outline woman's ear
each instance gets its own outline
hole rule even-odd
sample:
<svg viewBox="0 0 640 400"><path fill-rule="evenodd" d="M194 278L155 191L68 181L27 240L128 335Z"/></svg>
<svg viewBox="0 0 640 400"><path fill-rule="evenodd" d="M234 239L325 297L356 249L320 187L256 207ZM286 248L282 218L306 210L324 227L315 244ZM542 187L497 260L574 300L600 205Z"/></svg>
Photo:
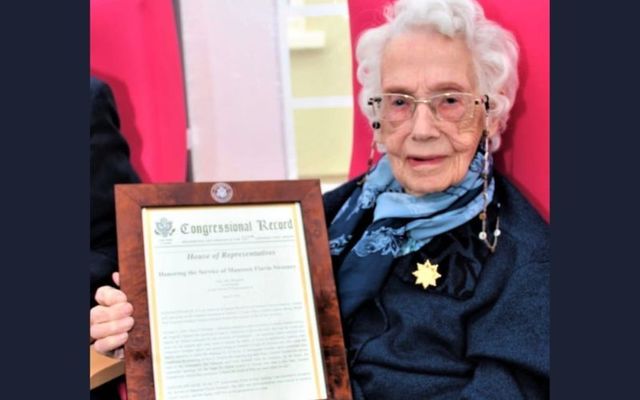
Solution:
<svg viewBox="0 0 640 400"><path fill-rule="evenodd" d="M495 137L495 136L500 134L499 129L500 131L500 120L497 118L493 116L489 116L488 121L488 127L487 125L488 134L490 138Z"/></svg>
<svg viewBox="0 0 640 400"><path fill-rule="evenodd" d="M487 126L488 134L490 138L495 137L499 135L502 128L500 120L495 114L496 104L492 102L488 116L487 122ZM505 94L504 90L502 90L498 93L502 96L506 95Z"/></svg>

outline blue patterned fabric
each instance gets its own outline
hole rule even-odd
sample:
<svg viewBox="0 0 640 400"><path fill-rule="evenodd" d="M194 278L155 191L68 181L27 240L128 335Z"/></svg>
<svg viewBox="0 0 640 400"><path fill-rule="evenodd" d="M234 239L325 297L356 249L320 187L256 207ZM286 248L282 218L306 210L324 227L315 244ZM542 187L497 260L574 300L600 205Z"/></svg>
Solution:
<svg viewBox="0 0 640 400"><path fill-rule="evenodd" d="M340 209L329 226L330 251L333 256L343 255L343 261L338 269L337 284L342 315L345 320L366 300L374 297L379 291L395 258L409 254L421 248L437 235L466 223L481 212L484 204L482 170L484 166L482 151L478 151L471 163L468 172L460 183L441 192L423 195L419 197L406 193L393 175L387 156L382 157L374 169L368 176L363 186L357 188ZM373 221L361 235L353 235L362 220L373 211ZM495 184L492 176L487 191L487 203L492 201ZM490 161L487 169L490 174L492 167Z"/></svg>

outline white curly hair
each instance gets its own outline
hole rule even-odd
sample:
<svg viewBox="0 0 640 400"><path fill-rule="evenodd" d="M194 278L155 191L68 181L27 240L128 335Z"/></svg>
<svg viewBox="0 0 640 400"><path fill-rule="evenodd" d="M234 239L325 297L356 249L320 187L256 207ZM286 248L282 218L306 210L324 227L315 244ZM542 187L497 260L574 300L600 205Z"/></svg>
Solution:
<svg viewBox="0 0 640 400"><path fill-rule="evenodd" d="M368 99L381 93L380 65L384 47L391 37L416 28L429 28L451 38L458 37L464 39L471 53L479 90L481 94L487 94L491 100L491 115L498 120L498 133L492 137L491 144L492 152L500 147L500 137L506 126L519 84L517 69L519 47L512 33L486 18L482 8L476 0L399 0L386 7L384 14L387 22L377 27L364 31L357 42L356 55L358 64L357 77L362 86L359 96L359 107L371 124L376 119L368 103ZM380 143L380 138L376 137L376 143ZM380 151L385 151L382 147L378 146Z"/></svg>

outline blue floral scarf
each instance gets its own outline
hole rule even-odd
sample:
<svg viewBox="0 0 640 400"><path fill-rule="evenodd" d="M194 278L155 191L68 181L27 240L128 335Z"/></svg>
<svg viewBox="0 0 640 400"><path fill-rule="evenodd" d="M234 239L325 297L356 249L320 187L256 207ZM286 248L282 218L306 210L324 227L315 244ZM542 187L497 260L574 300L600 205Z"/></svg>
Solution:
<svg viewBox="0 0 640 400"><path fill-rule="evenodd" d="M368 299L374 298L384 283L394 259L416 251L431 241L433 237L466 223L480 213L483 208L482 180L483 151L478 151L475 156L466 175L460 183L441 192L429 194L418 197L404 192L398 181L394 178L386 155L381 158L374 170L370 172L364 184L356 189L343 205L329 226L330 250L334 260L340 259L337 275L337 285L343 319L348 319L356 309ZM373 221L361 235L354 234L362 220L373 210ZM492 176L487 190L488 202L492 201L495 184ZM491 161L488 168L491 173Z"/></svg>

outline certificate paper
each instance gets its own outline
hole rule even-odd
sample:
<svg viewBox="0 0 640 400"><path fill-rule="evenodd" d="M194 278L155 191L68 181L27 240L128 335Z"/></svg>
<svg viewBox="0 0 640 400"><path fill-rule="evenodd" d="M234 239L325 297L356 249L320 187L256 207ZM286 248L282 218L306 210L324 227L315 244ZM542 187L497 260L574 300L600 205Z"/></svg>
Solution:
<svg viewBox="0 0 640 400"><path fill-rule="evenodd" d="M156 399L300 399L327 399L325 376L316 323L316 317L299 202L277 204L203 207L142 207L142 220L154 381Z"/></svg>

